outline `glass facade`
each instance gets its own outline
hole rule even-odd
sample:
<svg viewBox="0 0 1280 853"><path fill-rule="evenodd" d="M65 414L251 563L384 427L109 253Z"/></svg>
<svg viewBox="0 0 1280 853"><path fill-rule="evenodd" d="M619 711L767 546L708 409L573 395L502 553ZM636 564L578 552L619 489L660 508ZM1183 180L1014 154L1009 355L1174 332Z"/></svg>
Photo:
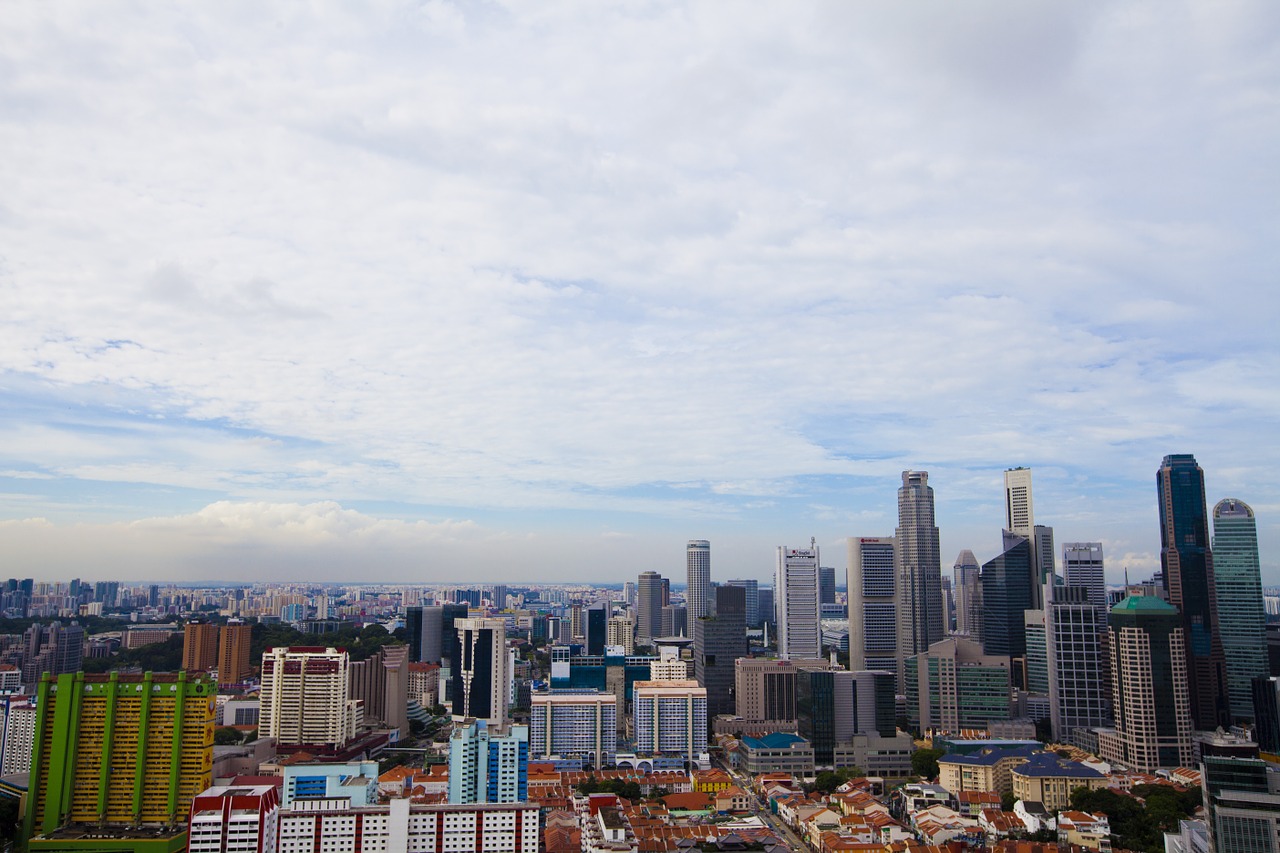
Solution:
<svg viewBox="0 0 1280 853"><path fill-rule="evenodd" d="M1217 600L1227 605L1219 609L1221 639L1224 653L1228 696L1232 717L1238 720L1253 720L1252 679L1270 675L1265 632L1265 615L1262 592L1255 516L1251 508L1242 501L1227 498L1214 506L1212 549Z"/></svg>

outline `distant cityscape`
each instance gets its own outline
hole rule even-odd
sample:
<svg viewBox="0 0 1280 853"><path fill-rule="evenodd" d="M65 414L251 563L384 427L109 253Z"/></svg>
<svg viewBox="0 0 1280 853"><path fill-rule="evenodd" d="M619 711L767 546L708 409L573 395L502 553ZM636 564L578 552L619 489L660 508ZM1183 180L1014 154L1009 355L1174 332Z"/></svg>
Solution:
<svg viewBox="0 0 1280 853"><path fill-rule="evenodd" d="M459 582L447 585L271 583L199 587L77 579L54 583L11 578L2 586L0 800L12 809L11 837L28 850L230 851L482 850L497 853L719 850L1133 849L1273 851L1280 835L1280 594L1261 585L1255 513L1239 496L1208 502L1202 470L1191 455L1169 455L1157 471L1162 570L1109 587L1101 542L1061 542L1036 515L1031 469L1005 470L1003 550L985 563L963 549L945 575L928 473L902 472L896 528L848 538L844 573L826 565L816 541L776 547L773 581L715 577L712 541L688 540L684 566L613 585Z"/></svg>

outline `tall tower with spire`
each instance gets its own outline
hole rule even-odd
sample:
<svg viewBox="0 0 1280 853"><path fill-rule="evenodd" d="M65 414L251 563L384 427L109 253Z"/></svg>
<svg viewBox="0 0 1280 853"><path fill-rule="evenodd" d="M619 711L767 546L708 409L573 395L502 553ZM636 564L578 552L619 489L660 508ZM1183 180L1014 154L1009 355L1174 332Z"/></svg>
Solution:
<svg viewBox="0 0 1280 853"><path fill-rule="evenodd" d="M906 680L902 661L928 650L930 645L944 638L945 626L941 582L939 531L935 524L934 493L928 482L928 473L921 471L904 471L898 495L899 524L896 530L896 570L899 601L898 624L899 689Z"/></svg>

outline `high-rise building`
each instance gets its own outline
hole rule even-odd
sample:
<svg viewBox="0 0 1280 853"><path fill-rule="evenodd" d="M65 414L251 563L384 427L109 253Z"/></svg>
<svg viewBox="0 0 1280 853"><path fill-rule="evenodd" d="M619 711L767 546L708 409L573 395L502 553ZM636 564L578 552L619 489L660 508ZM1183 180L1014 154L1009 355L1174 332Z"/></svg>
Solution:
<svg viewBox="0 0 1280 853"><path fill-rule="evenodd" d="M1269 664L1266 646L1266 619L1262 593L1255 517L1252 509L1242 501L1228 497L1214 506L1212 548L1216 601L1224 603L1218 612L1231 714L1237 720L1253 720L1252 679L1269 675Z"/></svg>
<svg viewBox="0 0 1280 853"><path fill-rule="evenodd" d="M623 647L628 655L634 653L635 622L630 614L613 615L608 621L607 628L607 646Z"/></svg>
<svg viewBox="0 0 1280 853"><path fill-rule="evenodd" d="M361 705L349 697L348 669L350 664L348 652L331 647L274 647L264 653L262 663L260 701L260 732L263 737L275 738L280 747L338 750L354 738L363 720Z"/></svg>
<svg viewBox="0 0 1280 853"><path fill-rule="evenodd" d="M851 537L848 541L847 587L850 654L850 668L854 670L886 670L895 673L899 671L895 539L891 537Z"/></svg>
<svg viewBox="0 0 1280 853"><path fill-rule="evenodd" d="M686 604L689 622L692 622L707 615L710 607L710 543L706 540L689 540L686 549L687 573Z"/></svg>
<svg viewBox="0 0 1280 853"><path fill-rule="evenodd" d="M1070 542L1063 545L1063 574L1065 585L1071 587L1082 587L1088 590L1088 601L1097 609L1099 625L1105 629L1107 609L1103 545L1098 542Z"/></svg>
<svg viewBox="0 0 1280 853"><path fill-rule="evenodd" d="M451 712L455 720L469 718L487 721L493 728L502 728L507 721L511 675L509 671L504 620L487 618L455 619L454 625L458 635L459 654L450 685Z"/></svg>
<svg viewBox="0 0 1280 853"><path fill-rule="evenodd" d="M186 817L193 798L211 784L215 685L206 678L179 673L111 674L70 673L42 678L37 693L38 718L23 829L25 839L73 826L92 832L99 843L110 840L125 850L132 838L184 842ZM33 841L31 849L67 849L41 846L47 842Z"/></svg>
<svg viewBox="0 0 1280 853"><path fill-rule="evenodd" d="M1191 713L1195 729L1212 730L1221 725L1229 725L1230 709L1227 698L1224 652L1219 627L1213 557L1210 547L1203 471L1190 453L1165 456L1157 475L1161 537L1161 556L1163 583L1169 602L1181 613L1186 659L1186 672L1191 693Z"/></svg>
<svg viewBox="0 0 1280 853"><path fill-rule="evenodd" d="M1113 678L1113 705L1116 728L1114 737L1099 737L1099 746L1104 759L1124 763L1142 772L1153 772L1157 769L1187 766L1192 758L1191 746L1192 720L1190 705L1183 622L1181 616L1173 606L1154 596L1130 596L1113 607L1109 615L1109 639Z"/></svg>
<svg viewBox="0 0 1280 853"><path fill-rule="evenodd" d="M1254 736L1261 752L1273 755L1280 754L1280 678L1273 676L1259 676L1252 681L1253 717L1255 724L1253 731ZM6 768L7 766L7 746L6 748Z"/></svg>
<svg viewBox="0 0 1280 853"><path fill-rule="evenodd" d="M1200 766L1203 785L1210 850L1216 853L1274 853L1280 849L1280 771L1273 765L1257 758L1204 756Z"/></svg>
<svg viewBox="0 0 1280 853"><path fill-rule="evenodd" d="M796 712L795 687L795 661L760 658L739 658L735 663L735 715L748 720L794 721Z"/></svg>
<svg viewBox="0 0 1280 853"><path fill-rule="evenodd" d="M771 587L757 588L758 615L760 623L772 626L776 636L776 612L774 591Z"/></svg>
<svg viewBox="0 0 1280 853"><path fill-rule="evenodd" d="M821 639L819 593L819 550L814 542L809 549L796 549L778 546L774 583L778 630L779 654L783 659L821 657Z"/></svg>
<svg viewBox="0 0 1280 853"><path fill-rule="evenodd" d="M715 587L714 614L693 621L695 679L707 692L707 711L709 719L721 714L734 714L733 695L736 659L747 656L745 589L734 586Z"/></svg>
<svg viewBox="0 0 1280 853"><path fill-rule="evenodd" d="M539 809L536 803L454 805L450 804L419 805L406 798L394 798L379 806L355 807L344 799L330 800L305 810L284 809L280 813L280 853L369 853L373 851L483 851L487 853L538 853L540 848Z"/></svg>
<svg viewBox="0 0 1280 853"><path fill-rule="evenodd" d="M1098 612L1091 601L1092 589L1079 586L1052 586L1049 591L1050 599L1046 604L1045 619L1050 707L1050 717L1055 738L1062 742L1076 743L1077 731L1103 726L1108 718L1109 702L1102 673L1102 649L1099 638L1105 626L1099 623Z"/></svg>
<svg viewBox="0 0 1280 853"><path fill-rule="evenodd" d="M73 622L67 627L57 620L47 625L33 624L24 632L22 653L20 658L22 683L34 685L45 672L55 675L79 671L82 665L85 636L84 628Z"/></svg>
<svg viewBox="0 0 1280 853"><path fill-rule="evenodd" d="M612 762L617 748L618 700L616 695L594 689L536 690L531 695L530 730L530 754L533 759L554 756L564 759L587 758L597 770Z"/></svg>
<svg viewBox="0 0 1280 853"><path fill-rule="evenodd" d="M687 609L680 605L669 604L663 606L661 610L660 629L660 636L664 637L683 636L689 636L688 614Z"/></svg>
<svg viewBox="0 0 1280 853"><path fill-rule="evenodd" d="M1026 654L1024 611L1032 607L1032 595L1030 585L1032 574L1032 550L1029 540L1006 530L1003 538L1004 552L983 565L981 577L983 593L983 621L982 644L986 654L1022 658Z"/></svg>
<svg viewBox="0 0 1280 853"><path fill-rule="evenodd" d="M239 620L232 620L220 628L217 664L219 684L233 684L243 682L252 674L251 654L252 626Z"/></svg>
<svg viewBox="0 0 1280 853"><path fill-rule="evenodd" d="M604 655L607 642L607 630L610 613L610 606L608 602L596 602L586 608L583 614L585 649L585 653L589 655Z"/></svg>
<svg viewBox="0 0 1280 853"><path fill-rule="evenodd" d="M31 697L23 695L3 697L4 721L3 731L4 737L0 747L4 752L0 756L0 775L6 776L18 773L28 773L31 768L38 717L38 710Z"/></svg>
<svg viewBox="0 0 1280 853"><path fill-rule="evenodd" d="M941 584L939 532L935 522L933 489L928 485L928 473L921 471L903 471L902 485L898 492L898 512L899 522L895 537L897 546L898 641L899 661L904 660L926 651L945 636ZM904 674L900 665L898 675L900 687Z"/></svg>
<svg viewBox="0 0 1280 853"><path fill-rule="evenodd" d="M183 660L182 669L189 672L209 672L217 666L219 628L216 624L205 622L193 621L187 623L184 630Z"/></svg>
<svg viewBox="0 0 1280 853"><path fill-rule="evenodd" d="M1032 539L1034 523L1034 511L1032 493L1032 478L1031 469L1025 467L1009 468L1004 473L1006 520L1005 528L1027 539Z"/></svg>
<svg viewBox="0 0 1280 853"><path fill-rule="evenodd" d="M623 587L623 600L628 609L634 610L636 606L636 582L626 581Z"/></svg>
<svg viewBox="0 0 1280 853"><path fill-rule="evenodd" d="M982 606L980 574L982 568L971 550L965 548L959 554L954 565L954 586L956 597L956 633L981 642L981 616Z"/></svg>
<svg viewBox="0 0 1280 853"><path fill-rule="evenodd" d="M280 789L274 785L211 786L193 799L188 818L188 853L277 853L280 810Z"/></svg>
<svg viewBox="0 0 1280 853"><path fill-rule="evenodd" d="M893 737L896 733L894 676L888 671L855 672L823 666L812 667L801 663L795 669L797 732L812 743L816 765L821 766L841 765L839 746L849 746L856 734L871 734L883 737Z"/></svg>
<svg viewBox="0 0 1280 853"><path fill-rule="evenodd" d="M726 582L730 586L735 586L743 588L745 592L747 626L752 628L759 627L761 621L759 601L759 590L758 581L754 579L734 579Z"/></svg>
<svg viewBox="0 0 1280 853"><path fill-rule="evenodd" d="M637 625L637 644L651 646L655 637L661 636L661 627L662 609L664 605L663 596L662 576L655 571L646 571L639 574L637 581L637 605L636 609Z"/></svg>
<svg viewBox="0 0 1280 853"><path fill-rule="evenodd" d="M694 681L636 681L633 686L633 711L636 749L639 754L677 756L690 763L697 762L707 749L708 735L708 723L706 690Z"/></svg>
<svg viewBox="0 0 1280 853"><path fill-rule="evenodd" d="M407 713L409 670L409 647L405 645L389 646L382 648L364 661L352 662L348 666L349 698L362 702L363 718L367 723L376 722L405 733L409 732Z"/></svg>
<svg viewBox="0 0 1280 853"><path fill-rule="evenodd" d="M410 650L409 654L411 663L419 663L424 662L422 656L424 636L424 606L410 606L405 608L405 630Z"/></svg>
<svg viewBox="0 0 1280 853"><path fill-rule="evenodd" d="M528 800L529 727L525 725L490 725L481 719L468 718L456 722L450 738L449 771L449 804L500 803L524 802Z"/></svg>
<svg viewBox="0 0 1280 853"><path fill-rule="evenodd" d="M1032 565L1030 583L1031 599L1036 610L1044 607L1045 586L1054 583L1056 575L1054 535L1052 527L1036 524L1033 529L1033 535L1030 541L1032 550Z"/></svg>
<svg viewBox="0 0 1280 853"><path fill-rule="evenodd" d="M964 728L987 728L991 722L1010 719L1010 689L1011 683L1009 659L1003 656L984 654L979 643L960 637L950 637L936 643L925 652L905 661L907 711L910 719L918 723L921 731L958 733Z"/></svg>
<svg viewBox="0 0 1280 853"><path fill-rule="evenodd" d="M1028 609L1023 611L1025 654L1024 657L1023 688L1032 694L1047 695L1049 691L1049 678L1047 630L1045 611L1041 609Z"/></svg>
<svg viewBox="0 0 1280 853"><path fill-rule="evenodd" d="M835 569L831 567L819 566L819 605L833 605L837 603Z"/></svg>

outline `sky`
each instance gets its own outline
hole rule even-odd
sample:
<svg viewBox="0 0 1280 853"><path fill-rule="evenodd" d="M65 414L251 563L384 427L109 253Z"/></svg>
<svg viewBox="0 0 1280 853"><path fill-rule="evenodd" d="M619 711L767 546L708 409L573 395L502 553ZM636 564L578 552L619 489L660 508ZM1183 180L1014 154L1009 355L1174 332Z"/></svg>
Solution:
<svg viewBox="0 0 1280 853"><path fill-rule="evenodd" d="M946 568L964 547L986 561L1000 550L1005 467L1032 467L1036 517L1063 541L1103 541L1112 582L1160 566L1155 474L1166 453L1194 453L1205 471L1208 501L1239 497L1257 512L1264 583L1280 583L1280 155L1280 6L1268 0L1113 2L608 3L398 2L30 2L6 3L0 55L0 576L167 581L620 582L651 568L682 582L686 539L711 540L713 578L770 577L776 546L820 545L824 564L845 567L845 536L892 535L902 470L929 471Z"/></svg>

